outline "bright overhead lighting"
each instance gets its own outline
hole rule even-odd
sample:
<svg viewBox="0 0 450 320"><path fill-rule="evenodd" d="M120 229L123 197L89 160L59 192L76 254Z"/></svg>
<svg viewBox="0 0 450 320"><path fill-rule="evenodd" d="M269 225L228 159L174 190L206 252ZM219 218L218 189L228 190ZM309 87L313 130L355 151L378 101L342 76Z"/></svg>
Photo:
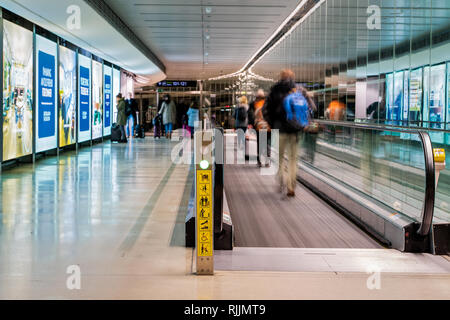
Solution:
<svg viewBox="0 0 450 320"><path fill-rule="evenodd" d="M206 7L205 10L206 14L211 14L212 12L212 8L210 7Z"/></svg>
<svg viewBox="0 0 450 320"><path fill-rule="evenodd" d="M207 40L210 40L210 35L207 34L205 37Z"/></svg>
<svg viewBox="0 0 450 320"><path fill-rule="evenodd" d="M236 76L244 72L249 66L252 61L272 40L286 25L304 6L308 1L306 0L302 0L292 12L274 32L260 48L255 53L242 68L238 71L234 73L214 78L208 80L218 80L231 77ZM295 29L306 17L304 17L293 26L282 38L283 39ZM268 52L279 44L281 39L276 43L253 64L254 65L261 60L263 56L265 56ZM308 12L307 16L322 4L325 0L321 0L315 7ZM264 78L253 73L250 68L250 74L256 78Z"/></svg>
<svg viewBox="0 0 450 320"><path fill-rule="evenodd" d="M207 52L205 52L205 56L209 56L209 53Z"/></svg>

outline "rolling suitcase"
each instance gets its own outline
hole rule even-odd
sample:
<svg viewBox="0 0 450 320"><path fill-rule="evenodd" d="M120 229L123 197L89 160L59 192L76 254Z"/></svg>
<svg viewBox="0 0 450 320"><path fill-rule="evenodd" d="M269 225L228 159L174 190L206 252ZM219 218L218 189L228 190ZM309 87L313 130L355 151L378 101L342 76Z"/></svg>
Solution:
<svg viewBox="0 0 450 320"><path fill-rule="evenodd" d="M111 142L120 142L121 137L121 133L120 128L117 124L113 124L112 126L111 133Z"/></svg>
<svg viewBox="0 0 450 320"><path fill-rule="evenodd" d="M137 125L135 129L136 134L136 138L141 138L141 139L145 138L145 134L144 127L140 125Z"/></svg>
<svg viewBox="0 0 450 320"><path fill-rule="evenodd" d="M154 138L161 138L162 132L162 117L161 115L157 115L154 119Z"/></svg>

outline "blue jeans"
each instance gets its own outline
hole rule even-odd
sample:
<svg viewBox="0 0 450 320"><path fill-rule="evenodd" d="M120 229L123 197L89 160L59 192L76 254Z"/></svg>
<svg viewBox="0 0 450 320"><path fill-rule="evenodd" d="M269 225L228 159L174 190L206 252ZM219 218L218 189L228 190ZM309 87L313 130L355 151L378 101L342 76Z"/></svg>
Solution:
<svg viewBox="0 0 450 320"><path fill-rule="evenodd" d="M135 132L134 131L134 119L133 115L131 115L127 117L126 132L127 136L131 137L134 136ZM131 122L131 126L130 124Z"/></svg>
<svg viewBox="0 0 450 320"><path fill-rule="evenodd" d="M166 134L171 133L173 129L173 124L171 123L167 123L169 124L165 124L165 130Z"/></svg>

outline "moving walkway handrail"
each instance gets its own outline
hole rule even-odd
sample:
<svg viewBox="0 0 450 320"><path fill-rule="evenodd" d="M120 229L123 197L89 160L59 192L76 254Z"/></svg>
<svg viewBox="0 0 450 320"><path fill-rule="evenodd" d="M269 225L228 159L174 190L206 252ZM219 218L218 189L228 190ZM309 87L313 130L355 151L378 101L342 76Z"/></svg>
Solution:
<svg viewBox="0 0 450 320"><path fill-rule="evenodd" d="M422 143L424 151L425 161L426 181L425 198L422 212L421 223L418 233L419 235L424 236L428 235L430 231L434 215L435 195L436 190L435 173L435 168L433 151L432 144L429 134L427 132L419 131L419 133Z"/></svg>
<svg viewBox="0 0 450 320"><path fill-rule="evenodd" d="M223 149L224 147L223 139L224 129L220 127L216 127L214 124L214 160L215 160L214 167L215 172L214 173L214 233L217 234L221 234L223 230L223 205L224 201L223 197L224 189L224 168L223 159L216 159L217 155L219 158L223 157L224 152L216 152L215 148L219 147Z"/></svg>
<svg viewBox="0 0 450 320"><path fill-rule="evenodd" d="M315 123L327 125L332 125L351 128L366 129L381 131L388 131L402 133L418 134L420 132L419 128L415 129L408 127L407 128L393 127L389 125L376 125L372 124L358 123L346 121L340 121L324 120L314 119Z"/></svg>
<svg viewBox="0 0 450 320"><path fill-rule="evenodd" d="M435 196L436 189L435 178L435 167L432 143L429 134L424 131L416 130L407 128L403 129L379 126L361 123L357 124L353 123L324 120L315 120L318 124L338 126L342 127L363 129L367 130L388 131L404 133L409 133L419 135L423 147L425 163L425 197L421 217L420 226L417 232L420 236L425 236L429 234L432 224L434 216Z"/></svg>

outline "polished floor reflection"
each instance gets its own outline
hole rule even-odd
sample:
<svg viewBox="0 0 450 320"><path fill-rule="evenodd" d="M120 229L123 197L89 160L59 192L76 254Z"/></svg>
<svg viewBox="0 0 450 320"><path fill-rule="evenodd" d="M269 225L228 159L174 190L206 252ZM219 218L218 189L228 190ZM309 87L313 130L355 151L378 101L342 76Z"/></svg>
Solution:
<svg viewBox="0 0 450 320"><path fill-rule="evenodd" d="M147 140L132 140L128 145L106 143L72 152L64 153L59 157L51 157L40 160L34 165L25 165L3 172L1 176L0 253L0 298L18 298L35 297L33 281L46 285L49 291L65 288L66 268L71 265L80 265L82 274L96 272L107 274L113 271L112 261L116 262L139 251L140 245L151 244L154 251L160 245L165 249L169 244L181 248L180 272L185 273L184 243L182 234L173 234L180 209L187 206L188 199L183 197L189 176L189 167L185 165L176 166L172 164L170 155L172 142ZM162 249L159 262L163 261L167 251ZM55 294L43 297L59 297Z"/></svg>
<svg viewBox="0 0 450 320"><path fill-rule="evenodd" d="M195 275L195 261L192 249L184 247L184 221L192 186L193 173L189 165L174 165L171 160L172 142L148 138L144 140L133 140L127 145L105 143L81 149L78 154L74 152L63 153L60 157L50 157L40 160L34 165L24 165L1 173L0 259L0 299L303 299L362 298L385 299L408 298L450 298L449 262L443 257L432 257L428 255L403 256L399 252L395 261L380 252L346 252L330 258L330 252L325 252L326 258L316 252L303 252L295 259L290 251L286 257L283 250L277 251L281 261L295 261L300 267L291 266L291 270L305 270L309 272L281 272L270 265L253 268L251 264L246 268L238 263L247 261L240 248L230 257L217 252L217 271L214 277L200 277ZM367 288L366 262L377 265L388 259L394 267L382 274L382 289L374 291ZM66 283L72 276L66 272L73 265L79 266L81 274L81 290L69 290ZM357 261L349 272L324 269L325 259L333 259L335 267ZM248 247L252 254L261 254ZM403 273L402 266L410 266Z"/></svg>

